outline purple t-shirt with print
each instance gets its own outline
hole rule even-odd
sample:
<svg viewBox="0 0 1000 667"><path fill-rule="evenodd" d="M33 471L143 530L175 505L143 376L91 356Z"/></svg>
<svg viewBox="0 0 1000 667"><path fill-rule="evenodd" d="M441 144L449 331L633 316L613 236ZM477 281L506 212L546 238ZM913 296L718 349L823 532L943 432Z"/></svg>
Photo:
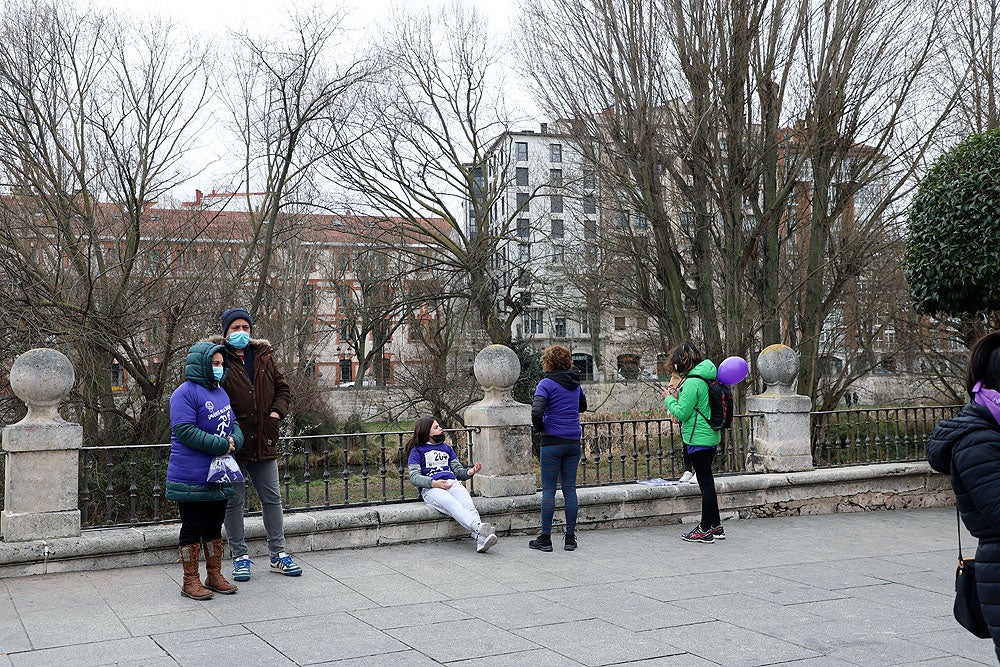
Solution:
<svg viewBox="0 0 1000 667"><path fill-rule="evenodd" d="M456 459L457 455L451 446L445 443L439 444L427 443L427 444L415 446L411 451L408 458L408 465L416 464L420 466L421 474L429 477L434 480L445 479L458 479L449 466L451 459Z"/></svg>
<svg viewBox="0 0 1000 667"><path fill-rule="evenodd" d="M231 435L235 418L227 393L220 387L210 389L191 381L185 381L173 393L170 400L170 419L172 427L183 424L190 424L210 434L225 437ZM191 449L179 441L172 429L170 461L168 467L168 481L192 484L205 484L209 463L214 456L210 453Z"/></svg>

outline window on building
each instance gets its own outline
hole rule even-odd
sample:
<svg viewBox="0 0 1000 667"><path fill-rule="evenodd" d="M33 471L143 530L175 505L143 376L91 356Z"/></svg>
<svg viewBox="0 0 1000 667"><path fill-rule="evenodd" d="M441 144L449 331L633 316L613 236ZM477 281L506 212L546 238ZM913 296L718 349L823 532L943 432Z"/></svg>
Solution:
<svg viewBox="0 0 1000 667"><path fill-rule="evenodd" d="M626 324L625 325L626 318L624 317L616 316L614 319L614 329L617 331L621 331L625 330Z"/></svg>
<svg viewBox="0 0 1000 667"><path fill-rule="evenodd" d="M680 215L680 221L682 229L685 233L692 233L694 226L694 217L693 213L689 212L682 212Z"/></svg>
<svg viewBox="0 0 1000 667"><path fill-rule="evenodd" d="M305 376L310 379L313 379L317 377L317 365L315 360L307 360L304 365Z"/></svg>
<svg viewBox="0 0 1000 667"><path fill-rule="evenodd" d="M554 320L554 335L557 337L566 337L567 334L566 319L565 317L555 317Z"/></svg>
<svg viewBox="0 0 1000 667"><path fill-rule="evenodd" d="M518 255L519 261L524 262L530 261L530 247L531 247L529 243L520 243L518 246Z"/></svg>
<svg viewBox="0 0 1000 667"><path fill-rule="evenodd" d="M584 255L587 262L593 263L598 261L599 257L599 252L597 247L592 245L588 245L585 249Z"/></svg>
<svg viewBox="0 0 1000 667"><path fill-rule="evenodd" d="M562 169L550 169L550 177L549 182L550 186L555 187L563 187L563 173Z"/></svg>
<svg viewBox="0 0 1000 667"><path fill-rule="evenodd" d="M391 376L391 361L389 357L383 356L377 357L373 360L373 367L374 375L376 380L380 379L381 380L380 384L384 386L390 384Z"/></svg>
<svg viewBox="0 0 1000 667"><path fill-rule="evenodd" d="M124 371L122 365L116 362L111 364L110 370L112 391L122 391L124 386Z"/></svg>
<svg viewBox="0 0 1000 667"><path fill-rule="evenodd" d="M584 235L585 240L593 240L597 238L597 225L596 220L592 219L586 219L583 221Z"/></svg>
<svg viewBox="0 0 1000 667"><path fill-rule="evenodd" d="M531 209L529 207L530 201L528 193L516 193L516 202L517 210L521 212L527 212Z"/></svg>
<svg viewBox="0 0 1000 667"><path fill-rule="evenodd" d="M342 359L339 363L339 374L341 383L353 381L353 369L351 359Z"/></svg>
<svg viewBox="0 0 1000 667"><path fill-rule="evenodd" d="M550 161L554 163L562 163L562 144L550 144Z"/></svg>
<svg viewBox="0 0 1000 667"><path fill-rule="evenodd" d="M616 212L615 215L615 225L620 228L628 228L628 214L624 212Z"/></svg>
<svg viewBox="0 0 1000 667"><path fill-rule="evenodd" d="M525 332L528 334L540 334L544 333L543 318L544 311L540 309L530 309L525 311L524 317L525 323Z"/></svg>
<svg viewBox="0 0 1000 667"><path fill-rule="evenodd" d="M560 195L550 195L550 213L563 213L563 197Z"/></svg>
<svg viewBox="0 0 1000 667"><path fill-rule="evenodd" d="M528 161L528 146L527 142L515 142L515 157L516 161Z"/></svg>
<svg viewBox="0 0 1000 667"><path fill-rule="evenodd" d="M350 342L351 338L351 328L350 323L347 319L342 319L339 323L338 328L339 338L341 342Z"/></svg>
<svg viewBox="0 0 1000 667"><path fill-rule="evenodd" d="M563 263L565 254L564 251L564 247L560 245L554 245L552 255L552 263L557 264Z"/></svg>
<svg viewBox="0 0 1000 667"><path fill-rule="evenodd" d="M583 213L592 215L596 213L597 208L596 201L596 197L591 194L589 195L585 195L582 200Z"/></svg>
<svg viewBox="0 0 1000 667"><path fill-rule="evenodd" d="M639 330L648 330L648 317L642 316L638 316L636 323L636 328Z"/></svg>
<svg viewBox="0 0 1000 667"><path fill-rule="evenodd" d="M523 186L525 187L529 185L529 173L527 167L516 167L515 182L516 186Z"/></svg>
<svg viewBox="0 0 1000 667"><path fill-rule="evenodd" d="M409 322L409 326L407 328L407 340L410 342L417 342L421 340L428 330L429 322L423 319L414 319Z"/></svg>
<svg viewBox="0 0 1000 667"><path fill-rule="evenodd" d="M633 213L634 225L637 230L638 229L643 230L648 228L648 223L646 218L643 214L639 213Z"/></svg>
<svg viewBox="0 0 1000 667"><path fill-rule="evenodd" d="M582 176L582 187L585 189L596 189L596 171L592 168L584 168Z"/></svg>
<svg viewBox="0 0 1000 667"><path fill-rule="evenodd" d="M302 303L303 308L308 309L313 308L315 301L315 285L309 283L303 284Z"/></svg>
<svg viewBox="0 0 1000 667"><path fill-rule="evenodd" d="M527 288L532 284L533 278L531 272L526 270L522 270L519 274L518 279L518 286L522 288Z"/></svg>
<svg viewBox="0 0 1000 667"><path fill-rule="evenodd" d="M578 320L580 327L580 334L590 334L593 315L585 310L578 311Z"/></svg>
<svg viewBox="0 0 1000 667"><path fill-rule="evenodd" d="M556 239L564 239L564 221L560 219L551 219L551 238Z"/></svg>
<svg viewBox="0 0 1000 667"><path fill-rule="evenodd" d="M516 222L517 232L517 236L522 239L528 239L530 236L530 222L528 218L518 218Z"/></svg>

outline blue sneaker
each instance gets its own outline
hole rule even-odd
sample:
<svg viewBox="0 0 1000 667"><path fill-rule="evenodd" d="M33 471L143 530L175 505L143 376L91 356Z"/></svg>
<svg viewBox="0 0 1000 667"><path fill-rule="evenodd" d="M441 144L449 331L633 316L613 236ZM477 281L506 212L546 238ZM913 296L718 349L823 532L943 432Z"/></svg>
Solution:
<svg viewBox="0 0 1000 667"><path fill-rule="evenodd" d="M299 565L295 563L291 556L284 552L280 552L276 557L271 558L270 563L271 572L281 573L287 576L298 576L302 574L302 569Z"/></svg>
<svg viewBox="0 0 1000 667"><path fill-rule="evenodd" d="M251 566L252 560L247 554L233 559L233 570L232 575L234 580L240 582L249 581L251 577Z"/></svg>

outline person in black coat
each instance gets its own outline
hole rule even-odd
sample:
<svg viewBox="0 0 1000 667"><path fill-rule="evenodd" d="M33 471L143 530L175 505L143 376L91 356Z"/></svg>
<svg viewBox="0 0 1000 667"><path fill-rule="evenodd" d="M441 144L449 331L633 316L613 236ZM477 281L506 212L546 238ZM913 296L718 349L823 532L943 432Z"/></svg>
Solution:
<svg viewBox="0 0 1000 667"><path fill-rule="evenodd" d="M976 555L977 590L985 617L1000 661L1000 330L984 336L972 346L966 377L966 387L972 399L956 417L942 420L932 432L927 449L927 460L935 470L950 475L961 519L971 534L980 540Z"/></svg>

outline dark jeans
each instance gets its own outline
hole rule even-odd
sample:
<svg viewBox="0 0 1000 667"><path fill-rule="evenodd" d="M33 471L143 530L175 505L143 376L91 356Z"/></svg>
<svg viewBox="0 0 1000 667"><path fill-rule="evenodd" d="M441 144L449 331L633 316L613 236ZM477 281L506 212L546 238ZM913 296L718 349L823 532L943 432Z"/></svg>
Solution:
<svg viewBox="0 0 1000 667"><path fill-rule="evenodd" d="M179 538L179 546L208 542L220 538L228 501L225 499L212 501L178 501L178 508L181 520L181 526Z"/></svg>
<svg viewBox="0 0 1000 667"><path fill-rule="evenodd" d="M541 534L551 534L552 523L555 506L555 496L557 480L561 482L563 492L567 534L574 534L578 511L578 505L576 487L577 470L581 456L581 443L549 445L540 448L540 464L542 483L542 498L541 511L542 515Z"/></svg>
<svg viewBox="0 0 1000 667"><path fill-rule="evenodd" d="M694 467L694 471L702 494L702 503L701 528L706 529L720 525L720 516L717 497L712 470L712 465L716 452L716 448L701 450L689 452L689 456Z"/></svg>
<svg viewBox="0 0 1000 667"><path fill-rule="evenodd" d="M683 471L693 471L693 466L688 449L688 445L682 444L682 449Z"/></svg>

